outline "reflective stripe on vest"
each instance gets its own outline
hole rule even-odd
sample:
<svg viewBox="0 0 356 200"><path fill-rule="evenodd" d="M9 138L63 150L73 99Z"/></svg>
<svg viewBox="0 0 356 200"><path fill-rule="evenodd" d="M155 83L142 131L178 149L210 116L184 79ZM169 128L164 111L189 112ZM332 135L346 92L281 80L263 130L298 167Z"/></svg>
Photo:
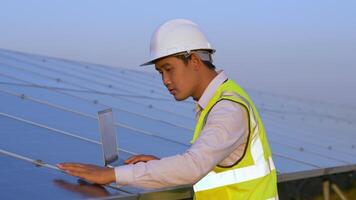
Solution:
<svg viewBox="0 0 356 200"><path fill-rule="evenodd" d="M277 195L274 197L266 199L267 200L279 200L279 196Z"/></svg>
<svg viewBox="0 0 356 200"><path fill-rule="evenodd" d="M250 117L251 124L253 128L253 132L251 136L251 151L250 153L253 159L254 163L253 165L246 167L232 169L218 173L212 171L210 172L198 182L193 186L195 192L211 189L228 185L235 184L256 179L263 177L269 174L272 170L276 170L271 156L267 159L264 158L264 152L263 148L262 143L259 136L259 126L256 117L250 104L245 98L234 92L223 92L221 97L228 96L233 96L241 100L248 106L248 110Z"/></svg>
<svg viewBox="0 0 356 200"><path fill-rule="evenodd" d="M195 192L211 189L227 185L239 183L255 179L266 176L273 170L276 170L272 159L270 156L267 161L264 158L262 144L258 136L252 142L251 153L255 164L251 166L240 168L229 170L223 172L217 173L212 171L208 174L202 179L193 186Z"/></svg>

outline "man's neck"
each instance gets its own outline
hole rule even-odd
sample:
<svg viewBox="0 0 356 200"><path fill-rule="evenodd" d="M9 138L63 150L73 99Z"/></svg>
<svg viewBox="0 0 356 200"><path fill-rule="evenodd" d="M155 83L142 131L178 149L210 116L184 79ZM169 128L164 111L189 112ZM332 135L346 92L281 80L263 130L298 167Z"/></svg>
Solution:
<svg viewBox="0 0 356 200"><path fill-rule="evenodd" d="M218 74L215 70L207 70L205 73L204 71L201 77L203 77L201 81L196 90L195 94L193 94L193 98L195 101L199 101L199 100L210 83Z"/></svg>

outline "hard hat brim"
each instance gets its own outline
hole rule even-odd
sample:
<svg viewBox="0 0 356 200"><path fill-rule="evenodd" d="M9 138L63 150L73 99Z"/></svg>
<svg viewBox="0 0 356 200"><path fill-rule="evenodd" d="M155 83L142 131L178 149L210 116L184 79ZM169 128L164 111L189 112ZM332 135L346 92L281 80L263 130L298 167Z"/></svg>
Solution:
<svg viewBox="0 0 356 200"><path fill-rule="evenodd" d="M183 52L179 52L167 55L161 56L160 56L157 58L152 59L149 61L140 65L140 67L151 65L155 64L156 61L163 58L171 56L173 56L180 53L184 52L186 51L181 51ZM217 51L216 50L212 48L210 49L195 49L191 51L202 50L208 51L212 54L213 54Z"/></svg>
<svg viewBox="0 0 356 200"><path fill-rule="evenodd" d="M156 60L156 59L152 60L151 60L147 62L140 65L139 66L141 67L151 65L153 65Z"/></svg>

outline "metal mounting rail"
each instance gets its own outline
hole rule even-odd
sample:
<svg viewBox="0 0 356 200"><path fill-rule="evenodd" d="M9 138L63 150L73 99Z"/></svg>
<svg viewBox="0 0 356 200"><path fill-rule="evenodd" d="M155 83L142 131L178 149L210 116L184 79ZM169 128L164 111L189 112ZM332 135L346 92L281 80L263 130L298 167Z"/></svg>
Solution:
<svg viewBox="0 0 356 200"><path fill-rule="evenodd" d="M59 171L66 174L64 171L53 165L47 163L42 160L37 159L33 159L19 154L1 149L0 150L0 154L2 154L18 159L29 162L37 166L45 167L50 169ZM131 194L132 194L131 192L121 189L121 187L113 184L106 184L102 186L104 186L109 187L113 189L119 190L126 193ZM85 181L89 183L91 182Z"/></svg>

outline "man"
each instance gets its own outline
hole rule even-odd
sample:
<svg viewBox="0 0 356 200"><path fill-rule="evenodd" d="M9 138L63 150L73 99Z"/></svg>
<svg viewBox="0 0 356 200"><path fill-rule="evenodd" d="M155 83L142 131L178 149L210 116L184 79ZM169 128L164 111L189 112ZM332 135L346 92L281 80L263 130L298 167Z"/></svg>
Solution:
<svg viewBox="0 0 356 200"><path fill-rule="evenodd" d="M192 96L197 103L197 122L192 141L192 145L185 153L161 159L148 155L142 155L134 156L125 161L127 165L117 167L113 169L78 163L64 163L57 165L69 174L74 175L95 183L104 184L116 181L119 185L127 185L146 188L159 188L178 185L194 184L195 199L278 199L276 180L276 171L271 157L271 153L262 122L256 109L249 97L236 83L226 77L223 71L216 71L211 56L215 51L197 25L190 21L182 19L175 19L167 22L160 26L152 36L150 49L151 55L151 60L143 65L154 64L156 69L161 75L164 84L178 102Z"/></svg>

